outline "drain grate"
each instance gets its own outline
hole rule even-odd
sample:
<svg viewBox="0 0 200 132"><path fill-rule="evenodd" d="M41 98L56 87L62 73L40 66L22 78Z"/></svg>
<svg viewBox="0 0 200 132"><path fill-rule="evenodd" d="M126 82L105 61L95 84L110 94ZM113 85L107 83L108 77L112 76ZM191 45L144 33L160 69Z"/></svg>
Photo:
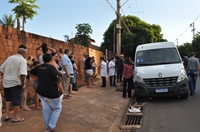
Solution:
<svg viewBox="0 0 200 132"><path fill-rule="evenodd" d="M131 115L127 115L126 117L123 125L141 125L141 122L142 116Z"/></svg>
<svg viewBox="0 0 200 132"><path fill-rule="evenodd" d="M127 111L126 115L124 117L122 123L121 121L120 129L123 130L133 130L133 129L135 130L139 128L141 128L142 122L142 118L144 109L144 105L133 105L129 106L130 110L132 108L136 108L141 110L141 112L137 112L137 113Z"/></svg>

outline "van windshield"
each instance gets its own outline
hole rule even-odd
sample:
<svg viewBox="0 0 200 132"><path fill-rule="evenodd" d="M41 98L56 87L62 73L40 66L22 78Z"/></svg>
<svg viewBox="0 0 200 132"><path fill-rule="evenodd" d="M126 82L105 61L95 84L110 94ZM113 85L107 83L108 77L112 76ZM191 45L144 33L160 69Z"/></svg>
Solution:
<svg viewBox="0 0 200 132"><path fill-rule="evenodd" d="M170 64L181 63L181 60L179 56L176 48L165 48L163 49L154 49L150 50L138 51L136 55L136 66L144 66L155 65Z"/></svg>

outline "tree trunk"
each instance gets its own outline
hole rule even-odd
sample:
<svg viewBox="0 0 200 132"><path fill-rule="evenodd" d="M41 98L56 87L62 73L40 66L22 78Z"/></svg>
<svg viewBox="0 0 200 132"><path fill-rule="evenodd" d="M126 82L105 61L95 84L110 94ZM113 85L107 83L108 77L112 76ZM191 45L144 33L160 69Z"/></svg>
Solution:
<svg viewBox="0 0 200 132"><path fill-rule="evenodd" d="M17 29L20 30L20 18L17 18Z"/></svg>
<svg viewBox="0 0 200 132"><path fill-rule="evenodd" d="M26 45L26 37L24 28L25 22L25 18L23 16L23 25L21 33L22 33L22 43L25 47Z"/></svg>

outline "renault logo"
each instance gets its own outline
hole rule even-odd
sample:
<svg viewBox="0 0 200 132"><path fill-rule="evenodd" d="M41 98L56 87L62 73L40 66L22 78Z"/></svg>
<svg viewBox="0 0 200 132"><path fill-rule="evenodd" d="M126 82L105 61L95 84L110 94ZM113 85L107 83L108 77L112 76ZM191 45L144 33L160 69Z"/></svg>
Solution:
<svg viewBox="0 0 200 132"><path fill-rule="evenodd" d="M162 77L162 73L158 73L158 76L161 77Z"/></svg>

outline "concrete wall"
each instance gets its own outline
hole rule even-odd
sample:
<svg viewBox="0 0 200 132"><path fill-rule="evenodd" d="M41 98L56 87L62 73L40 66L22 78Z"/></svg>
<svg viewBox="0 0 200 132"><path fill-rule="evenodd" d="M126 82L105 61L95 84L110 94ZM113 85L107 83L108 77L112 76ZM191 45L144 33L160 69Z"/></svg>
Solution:
<svg viewBox="0 0 200 132"><path fill-rule="evenodd" d="M99 57L103 56L103 52L102 52L98 50L85 47L74 44L73 46L70 44L66 42L42 36L39 35L26 32L25 34L26 38L26 47L28 48L28 52L27 59L29 55L30 56L34 57L37 61L36 54L36 53L35 49L44 42L48 43L50 46L58 51L59 47L60 48L66 49L67 48L74 51L75 59L77 65L79 69L78 71L79 73L77 81L78 85L84 84L83 83L83 74L84 72L82 68L82 63L81 63L83 56L85 53L95 57L98 66L100 63ZM0 26L0 66L6 59L6 58L14 54L16 54L18 47L18 46L22 44L22 38L21 31L14 29ZM32 92L30 92L31 96L32 96L34 92L32 88L32 82L31 80L30 87L30 88ZM0 88L2 88L2 86L0 83Z"/></svg>

